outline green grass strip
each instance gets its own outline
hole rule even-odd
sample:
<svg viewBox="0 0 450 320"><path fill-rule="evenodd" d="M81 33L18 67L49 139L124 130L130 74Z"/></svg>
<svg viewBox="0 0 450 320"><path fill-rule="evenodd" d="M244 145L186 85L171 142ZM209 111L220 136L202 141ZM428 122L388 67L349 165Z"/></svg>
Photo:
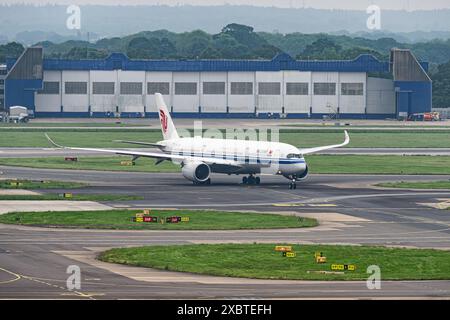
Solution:
<svg viewBox="0 0 450 320"><path fill-rule="evenodd" d="M150 215L158 218L176 216L189 217L190 222L170 223L165 223L133 222L132 219L136 213L143 211L131 210L109 210L105 211L50 212L11 213L0 215L0 223L25 225L34 226L51 226L72 228L105 229L148 230L218 230L251 229L290 228L294 228L313 227L319 225L315 219L297 217L292 215L285 215L212 211L172 210L152 210Z"/></svg>
<svg viewBox="0 0 450 320"><path fill-rule="evenodd" d="M112 249L100 254L99 259L108 262L167 270L219 276L268 279L315 280L366 280L369 276L366 272L368 266L375 265L381 267L381 280L437 280L450 279L450 251L393 248L366 246L316 245L292 245L297 257L291 258L283 257L281 253L274 251L275 244L202 244L193 245L149 246L145 247ZM355 271L346 271L342 274L323 274L315 272L331 271L331 264L349 264L357 266ZM327 262L323 264L316 264L314 256L315 252L322 252L327 258Z"/></svg>

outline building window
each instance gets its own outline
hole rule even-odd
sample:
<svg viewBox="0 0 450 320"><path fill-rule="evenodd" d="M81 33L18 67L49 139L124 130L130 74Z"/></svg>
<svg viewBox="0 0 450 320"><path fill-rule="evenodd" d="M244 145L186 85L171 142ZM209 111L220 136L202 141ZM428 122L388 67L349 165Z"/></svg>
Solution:
<svg viewBox="0 0 450 320"><path fill-rule="evenodd" d="M6 75L7 74L7 70L5 69L0 69L0 75Z"/></svg>
<svg viewBox="0 0 450 320"><path fill-rule="evenodd" d="M2 97L0 100L0 107L4 107L4 100Z"/></svg>
<svg viewBox="0 0 450 320"><path fill-rule="evenodd" d="M0 85L4 85L4 79L0 79Z"/></svg>
<svg viewBox="0 0 450 320"><path fill-rule="evenodd" d="M280 95L281 91L281 84L278 82L260 82L258 85L258 91L259 95Z"/></svg>
<svg viewBox="0 0 450 320"><path fill-rule="evenodd" d="M343 95L356 96L360 96L364 95L364 84L362 83L342 83L341 86L341 94Z"/></svg>
<svg viewBox="0 0 450 320"><path fill-rule="evenodd" d="M123 95L142 95L142 90L143 84L140 82L121 82L120 85L120 94Z"/></svg>
<svg viewBox="0 0 450 320"><path fill-rule="evenodd" d="M197 93L197 83L193 82L177 82L179 83L175 83L175 95L196 95Z"/></svg>
<svg viewBox="0 0 450 320"><path fill-rule="evenodd" d="M65 82L65 94L87 94L87 82Z"/></svg>
<svg viewBox="0 0 450 320"><path fill-rule="evenodd" d="M204 82L203 85L203 94L208 95L224 95L225 93L225 82Z"/></svg>
<svg viewBox="0 0 450 320"><path fill-rule="evenodd" d="M59 95L60 91L59 89L60 85L59 82L52 82L44 81L43 84L43 89L36 92L39 94L54 94Z"/></svg>
<svg viewBox="0 0 450 320"><path fill-rule="evenodd" d="M0 95L4 95L4 89L0 89Z"/></svg>
<svg viewBox="0 0 450 320"><path fill-rule="evenodd" d="M113 82L93 82L93 89L92 93L95 95L114 95L115 89L115 83Z"/></svg>
<svg viewBox="0 0 450 320"><path fill-rule="evenodd" d="M147 85L147 93L148 95L152 95L156 93L159 93L163 95L169 95L170 93L170 83L168 82L148 82Z"/></svg>
<svg viewBox="0 0 450 320"><path fill-rule="evenodd" d="M309 84L307 83L296 83L290 82L292 83L286 83L286 95L308 95L309 93Z"/></svg>
<svg viewBox="0 0 450 320"><path fill-rule="evenodd" d="M314 83L314 95L336 95L336 83Z"/></svg>
<svg viewBox="0 0 450 320"><path fill-rule="evenodd" d="M253 95L253 83L251 82L231 82L230 90L230 94L233 95Z"/></svg>

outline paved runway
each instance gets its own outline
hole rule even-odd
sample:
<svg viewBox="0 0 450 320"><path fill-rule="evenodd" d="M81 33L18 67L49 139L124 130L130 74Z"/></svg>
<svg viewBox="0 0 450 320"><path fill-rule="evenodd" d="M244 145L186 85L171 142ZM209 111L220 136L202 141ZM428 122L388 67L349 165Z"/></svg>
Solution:
<svg viewBox="0 0 450 320"><path fill-rule="evenodd" d="M22 178L90 182L88 192L138 194L145 198L139 201L102 203L109 206L125 208L131 207L152 208L160 207L181 208L207 208L229 210L245 210L315 217L322 223L318 228L306 229L235 231L110 231L48 229L0 225L0 298L81 298L85 299L118 298L316 298L441 297L450 298L450 281L382 282L382 290L368 290L364 282L253 281L241 279L237 282L182 275L141 269L100 263L94 259L96 253L107 248L151 244L217 243L222 242L265 242L370 244L427 248L450 249L450 216L448 212L434 208L434 204L450 201L450 190L417 191L371 188L371 184L383 181L434 180L449 179L450 176L381 176L359 175L313 175L306 181L298 184L298 190L289 190L284 178L264 176L260 186L242 186L239 177L215 175L211 186L195 186L178 174L132 173L55 170L1 167L2 178ZM70 292L65 288L66 268L73 264L79 265L82 272L82 288L77 292Z"/></svg>
<svg viewBox="0 0 450 320"><path fill-rule="evenodd" d="M337 149L332 149L316 153L319 154L353 155L419 155L442 156L450 156L450 148L341 148ZM42 157L50 157L59 156L63 157L78 156L105 156L105 153L101 152L84 151L76 150L70 150L47 148L0 148L0 158L19 158ZM160 149L148 148L120 148L121 150L125 150L155 152L160 152Z"/></svg>

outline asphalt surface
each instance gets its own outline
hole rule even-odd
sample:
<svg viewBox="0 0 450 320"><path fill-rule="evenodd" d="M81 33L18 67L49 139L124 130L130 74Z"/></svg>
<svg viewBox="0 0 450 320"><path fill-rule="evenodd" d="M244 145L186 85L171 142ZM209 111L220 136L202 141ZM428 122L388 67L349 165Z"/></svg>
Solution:
<svg viewBox="0 0 450 320"><path fill-rule="evenodd" d="M418 155L441 156L450 156L450 148L340 148L322 151L317 153L318 154L353 155ZM19 158L42 157L50 157L61 156L65 157L78 156L105 156L104 152L85 151L64 149L44 148L0 148L0 158ZM126 150L148 152L160 152L160 150L155 148L118 148L122 150Z"/></svg>
<svg viewBox="0 0 450 320"><path fill-rule="evenodd" d="M381 176L359 175L313 175L307 180L298 184L298 190L288 190L288 181L280 177L262 176L262 184L258 186L245 186L240 184L240 176L213 175L211 186L195 186L178 174L132 173L58 170L0 167L1 178L45 179L88 182L92 186L82 192L99 193L121 193L142 195L145 199L141 201L101 203L116 208L208 208L222 210L244 210L316 217L321 223L320 227L307 229L231 231L110 231L53 229L0 225L0 298L57 298L104 299L127 298L138 299L155 298L393 298L450 298L450 281L383 281L381 290L368 290L364 282L262 281L219 279L203 276L199 277L161 271L156 273L138 268L101 264L94 259L97 253L110 247L198 243L242 242L354 244L361 244L450 249L450 216L447 211L434 208L435 204L450 201L450 190L397 190L373 188L372 184L384 181L425 181L449 179L450 176ZM79 265L82 275L82 288L76 292L66 290L67 270L68 265Z"/></svg>

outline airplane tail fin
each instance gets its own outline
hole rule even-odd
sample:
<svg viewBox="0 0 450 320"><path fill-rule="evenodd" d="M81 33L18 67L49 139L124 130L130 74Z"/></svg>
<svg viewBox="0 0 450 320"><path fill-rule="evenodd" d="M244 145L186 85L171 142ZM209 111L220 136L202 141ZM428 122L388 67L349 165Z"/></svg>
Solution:
<svg viewBox="0 0 450 320"><path fill-rule="evenodd" d="M160 93L155 93L156 105L157 105L159 117L161 125L161 128L164 140L168 140L175 139L179 138L178 134L172 120L171 116L165 103L163 97Z"/></svg>

